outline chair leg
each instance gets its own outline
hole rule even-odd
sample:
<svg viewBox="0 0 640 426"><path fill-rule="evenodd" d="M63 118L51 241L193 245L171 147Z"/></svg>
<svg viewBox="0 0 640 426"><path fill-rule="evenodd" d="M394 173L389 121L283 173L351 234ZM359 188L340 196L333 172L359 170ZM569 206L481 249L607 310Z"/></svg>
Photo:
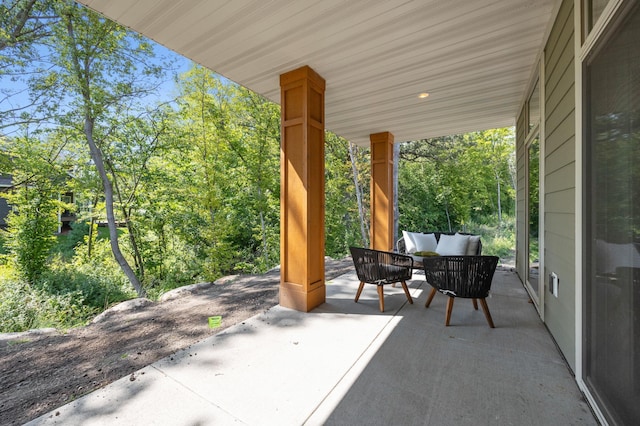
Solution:
<svg viewBox="0 0 640 426"><path fill-rule="evenodd" d="M445 325L449 327L450 319L454 302L454 297L449 296L449 299L447 303L446 314L446 318Z"/></svg>
<svg viewBox="0 0 640 426"><path fill-rule="evenodd" d="M355 302L357 303L358 301L365 284L364 282L360 282L360 284L357 293L355 297Z"/></svg>
<svg viewBox="0 0 640 426"><path fill-rule="evenodd" d="M406 296L410 304L413 304L413 301L405 281L402 281L401 284L405 293Z"/></svg>
<svg viewBox="0 0 640 426"><path fill-rule="evenodd" d="M436 294L437 290L436 289L432 287L431 293L429 295L425 304L425 308L428 308L433 299Z"/></svg>
<svg viewBox="0 0 640 426"><path fill-rule="evenodd" d="M478 309L477 299L475 298L472 299L473 306L475 310L479 310Z"/></svg>
<svg viewBox="0 0 640 426"><path fill-rule="evenodd" d="M481 298L480 301L484 313L488 323L491 328L495 328L493 321L486 302L485 298Z"/></svg>
<svg viewBox="0 0 640 426"><path fill-rule="evenodd" d="M380 311L383 312L384 312L384 300L383 287L382 285L378 285L377 288L379 299L379 303Z"/></svg>

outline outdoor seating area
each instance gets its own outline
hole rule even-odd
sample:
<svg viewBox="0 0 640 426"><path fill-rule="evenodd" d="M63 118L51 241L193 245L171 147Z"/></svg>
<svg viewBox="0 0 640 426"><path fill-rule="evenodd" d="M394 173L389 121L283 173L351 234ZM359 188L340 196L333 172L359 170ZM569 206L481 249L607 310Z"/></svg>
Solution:
<svg viewBox="0 0 640 426"><path fill-rule="evenodd" d="M436 293L436 291L448 296L445 325L449 326L455 297L472 299L474 309L478 310L479 301L489 326L495 328L486 300L489 295L493 277L499 260L497 256L468 255L452 256L440 256L436 251L417 252L418 256L357 247L350 247L353 263L360 283L354 300L357 304L366 283L376 285L380 312L384 312L384 285L400 283L409 303L414 304L406 283L411 279L415 261L424 271L425 280L432 288L424 307L429 307ZM481 250L481 245L478 237L474 252ZM460 246L458 250L466 253L467 247ZM470 237L466 236L461 241L468 241ZM433 233L429 237L434 238Z"/></svg>

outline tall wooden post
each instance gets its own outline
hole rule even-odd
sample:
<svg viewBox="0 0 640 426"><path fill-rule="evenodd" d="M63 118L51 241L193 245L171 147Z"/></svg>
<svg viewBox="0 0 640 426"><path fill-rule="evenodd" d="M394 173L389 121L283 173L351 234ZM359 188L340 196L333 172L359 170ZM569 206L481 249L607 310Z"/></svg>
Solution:
<svg viewBox="0 0 640 426"><path fill-rule="evenodd" d="M371 243L371 248L384 251L392 250L394 245L393 236L394 231L393 188L393 146L394 138L392 134L388 132L370 134L371 150Z"/></svg>
<svg viewBox="0 0 640 426"><path fill-rule="evenodd" d="M307 312L325 302L326 293L324 272L324 219L325 215L324 192L324 100L325 80L307 66L280 75L281 97L281 260L280 306Z"/></svg>

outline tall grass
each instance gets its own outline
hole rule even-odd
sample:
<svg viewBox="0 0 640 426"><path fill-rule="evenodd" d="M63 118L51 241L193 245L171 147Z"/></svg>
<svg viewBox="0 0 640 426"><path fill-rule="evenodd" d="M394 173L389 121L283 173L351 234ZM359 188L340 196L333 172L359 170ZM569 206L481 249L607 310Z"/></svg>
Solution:
<svg viewBox="0 0 640 426"><path fill-rule="evenodd" d="M501 263L513 264L515 261L516 238L515 233L515 217L507 217L503 216L502 223L499 223L497 217L490 217L483 220L483 223L472 222L467 224L466 231L470 233L481 235L482 247L482 254L487 255L498 256Z"/></svg>

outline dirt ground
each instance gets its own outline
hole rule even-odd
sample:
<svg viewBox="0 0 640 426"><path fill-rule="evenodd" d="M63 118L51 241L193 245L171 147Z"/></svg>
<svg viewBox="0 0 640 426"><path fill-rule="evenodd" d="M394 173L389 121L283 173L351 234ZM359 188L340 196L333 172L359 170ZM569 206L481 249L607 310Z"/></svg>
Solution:
<svg viewBox="0 0 640 426"><path fill-rule="evenodd" d="M135 372L143 367L224 330L270 308L278 303L279 270L264 274L230 277L213 283L193 286L164 301L139 303L128 302L108 311L89 325L62 333L52 330L47 331L0 335L0 425L22 424L118 379L129 375L135 381ZM326 259L326 280L331 279L354 269L351 258L339 260ZM212 316L223 316L220 327L210 328L207 319Z"/></svg>

